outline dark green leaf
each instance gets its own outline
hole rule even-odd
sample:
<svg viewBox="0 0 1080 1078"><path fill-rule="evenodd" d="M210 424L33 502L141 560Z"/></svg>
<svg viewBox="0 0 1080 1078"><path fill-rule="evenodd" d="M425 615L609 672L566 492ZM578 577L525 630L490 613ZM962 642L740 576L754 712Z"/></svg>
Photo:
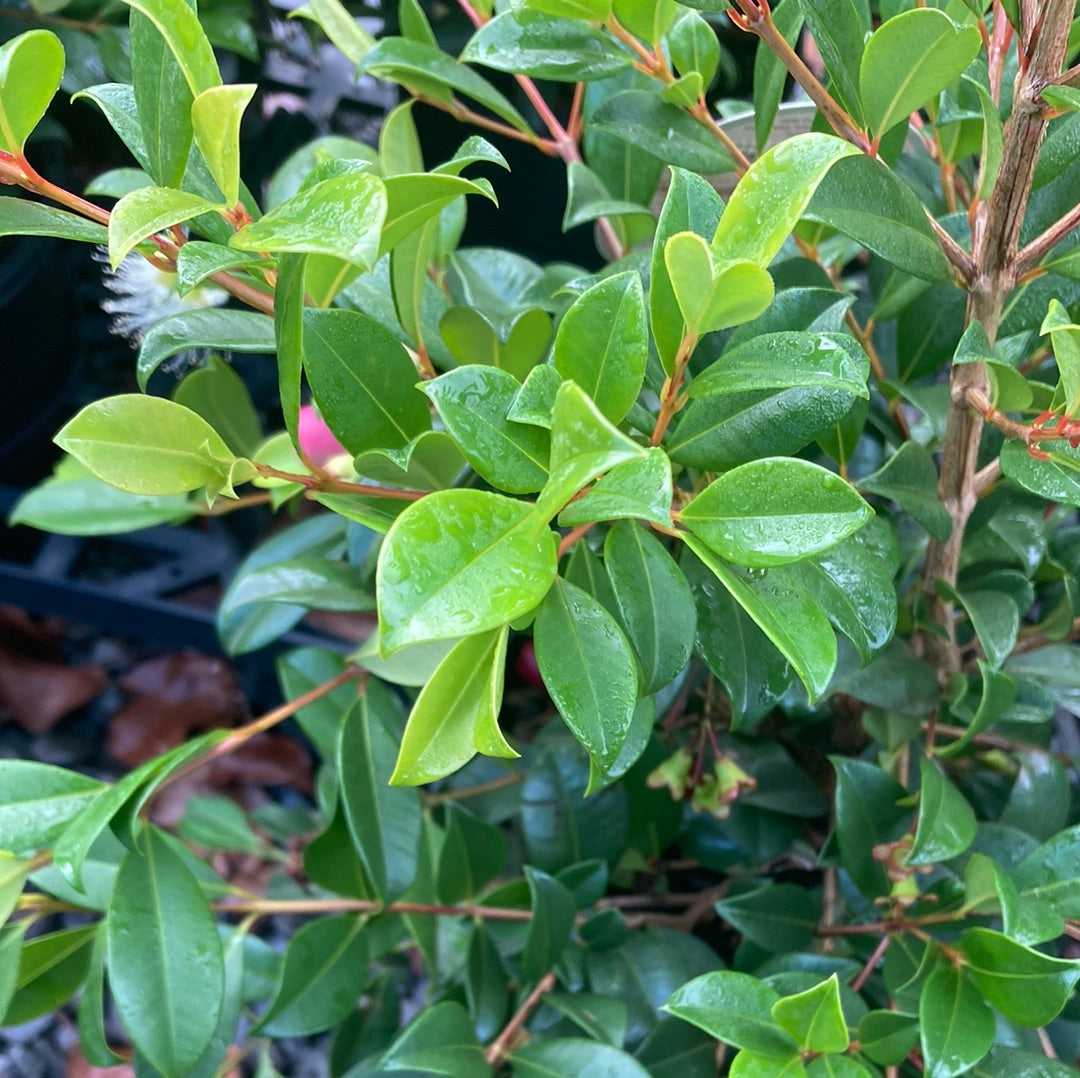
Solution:
<svg viewBox="0 0 1080 1078"><path fill-rule="evenodd" d="M443 901L450 904L475 900L486 885L504 869L507 857L507 842L503 832L451 801L446 807L446 834L439 859L438 882L439 892Z"/></svg>
<svg viewBox="0 0 1080 1078"><path fill-rule="evenodd" d="M102 244L107 243L107 232L103 226L54 207L27 199L5 196L0 198L0 236L18 235L52 237Z"/></svg>
<svg viewBox="0 0 1080 1078"><path fill-rule="evenodd" d="M527 865L524 870L531 898L532 916L528 924L523 957L523 973L526 984L535 984L555 965L570 939L576 913L573 897L557 879Z"/></svg>
<svg viewBox="0 0 1080 1078"><path fill-rule="evenodd" d="M580 1038L556 1038L528 1044L512 1053L510 1058L516 1078L546 1078L574 1074L587 1074L596 1078L648 1078L649 1073L631 1056L615 1047Z"/></svg>
<svg viewBox="0 0 1080 1078"><path fill-rule="evenodd" d="M942 961L930 974L922 989L919 1004L921 1046L928 1078L949 1078L964 1073L987 1053L994 1040L994 1017L979 992L963 972Z"/></svg>
<svg viewBox="0 0 1080 1078"><path fill-rule="evenodd" d="M880 495L896 502L941 543L947 539L951 531L951 521L947 511L937 498L937 470L930 452L913 439L903 443L896 453L892 455L879 470L859 481L858 485L863 491Z"/></svg>
<svg viewBox="0 0 1080 1078"><path fill-rule="evenodd" d="M951 859L966 850L975 838L977 825L974 813L968 801L952 784L933 761L919 757L921 784L917 830L908 863L913 865L930 864Z"/></svg>
<svg viewBox="0 0 1080 1078"><path fill-rule="evenodd" d="M719 901L716 905L717 913L747 939L770 952L781 953L800 950L809 943L820 918L820 904L805 888L784 883L759 888Z"/></svg>
<svg viewBox="0 0 1080 1078"><path fill-rule="evenodd" d="M70 821L91 803L105 788L101 783L72 771L41 763L8 759L0 761L0 848L16 853L35 852L52 844Z"/></svg>
<svg viewBox="0 0 1080 1078"><path fill-rule="evenodd" d="M6 1004L1 1020L4 1025L20 1025L58 1010L72 995L86 976L97 931L97 925L88 925L38 936L26 942L15 957L26 926L10 926L0 945L0 956L11 963L7 968L13 976L11 1001L3 1001L4 987L0 984L0 1001Z"/></svg>

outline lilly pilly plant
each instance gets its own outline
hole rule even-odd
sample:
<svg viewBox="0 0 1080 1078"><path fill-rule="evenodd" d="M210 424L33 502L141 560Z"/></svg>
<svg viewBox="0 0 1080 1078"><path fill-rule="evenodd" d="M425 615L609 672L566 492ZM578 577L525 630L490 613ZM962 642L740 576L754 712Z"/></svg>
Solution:
<svg viewBox="0 0 1080 1078"><path fill-rule="evenodd" d="M1 230L105 244L114 266L134 252L189 292L208 281L248 307L176 312L144 332L137 365L143 388L171 355L193 348L276 354L284 431L265 437L240 378L219 358L180 379L170 398L134 393L89 404L56 437L68 457L15 511L17 521L89 535L266 503L295 519L250 555L221 602L220 635L233 653L266 645L312 609L377 612L377 631L349 660L308 648L280 660L285 705L247 726L203 735L109 785L42 763L0 761L4 1022L21 1023L77 997L83 1051L94 1064L115 1061L104 1015L114 1012L131 1040L137 1074L214 1075L275 1040L332 1030L329 1069L336 1074L747 1076L1072 1075L1078 1054L1080 855L1066 731L1078 698L1080 361L1076 113L1072 2L889 4L744 0L721 16L722 0L538 0L506 5L458 0L476 28L459 58L443 53L415 0L400 3L401 37L372 41L334 0L302 9L365 74L399 83L408 99L387 118L378 148L327 137L286 161L260 204L242 184L237 132L256 87L225 85L195 11L176 0L136 0L148 47L131 48L133 83L87 89L138 163L110 212L42 178L23 152L63 73L62 47L34 29L0 48L0 180L33 196L0 199ZM566 229L592 222L609 263L600 273L459 244L469 199L494 199L502 155L477 133L448 161L427 169L411 116L418 103L566 162ZM293 715L322 762L312 817L198 800L173 834L152 823L161 788ZM751 163L741 121L718 121L707 98L720 56L711 16L757 36ZM523 667L531 652L555 710L538 717L501 704L509 648ZM239 849L283 866L268 894L253 894L213 871L201 854ZM813 103L801 134L767 148L789 74ZM265 917L308 916L281 956L258 935ZM301 436L304 382L333 439ZM816 76L794 47L805 24L825 65ZM75 907L91 922L41 933L42 919ZM400 1030L400 996L411 985L427 1005ZM563 106L550 105L535 80L569 83ZM508 98L481 71L509 72L521 94Z"/></svg>

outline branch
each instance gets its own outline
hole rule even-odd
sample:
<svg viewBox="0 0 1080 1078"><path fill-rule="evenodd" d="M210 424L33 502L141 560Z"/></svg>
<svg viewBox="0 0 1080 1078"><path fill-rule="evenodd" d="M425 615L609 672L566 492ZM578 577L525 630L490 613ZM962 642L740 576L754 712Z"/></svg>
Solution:
<svg viewBox="0 0 1080 1078"><path fill-rule="evenodd" d="M929 212L925 211L932 230L937 238L946 257L959 276L962 284L967 285L971 283L975 270L975 265L972 256L959 245Z"/></svg>
<svg viewBox="0 0 1080 1078"><path fill-rule="evenodd" d="M498 1067L513 1048L520 1035L527 1020L539 1005L544 995L556 986L556 977L554 972L548 972L538 983L519 1009L485 1052L485 1060L491 1067Z"/></svg>
<svg viewBox="0 0 1080 1078"><path fill-rule="evenodd" d="M1030 270L1080 223L1080 203L1019 251L1015 261L1015 266L1018 276Z"/></svg>

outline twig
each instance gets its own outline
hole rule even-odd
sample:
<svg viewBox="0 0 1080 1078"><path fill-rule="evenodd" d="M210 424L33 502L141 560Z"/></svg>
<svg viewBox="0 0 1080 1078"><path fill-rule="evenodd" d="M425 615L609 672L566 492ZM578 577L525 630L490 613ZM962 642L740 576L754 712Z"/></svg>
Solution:
<svg viewBox="0 0 1080 1078"><path fill-rule="evenodd" d="M1079 203L1018 252L1016 257L1015 267L1017 274L1021 276L1032 268L1080 223L1080 205Z"/></svg>
<svg viewBox="0 0 1080 1078"><path fill-rule="evenodd" d="M518 784L527 778L527 772L519 771L467 787L439 792L425 795L424 802L429 807L436 807L451 801L456 801L481 796Z"/></svg>
<svg viewBox="0 0 1080 1078"><path fill-rule="evenodd" d="M891 944L893 937L889 935L884 935L868 958L863 967L850 984L851 989L856 992L860 992L871 974L883 957Z"/></svg>
<svg viewBox="0 0 1080 1078"><path fill-rule="evenodd" d="M485 1052L485 1061L492 1067L498 1067L513 1048L529 1018L539 1005L544 995L555 987L557 979L553 971L544 975L506 1026L499 1034Z"/></svg>
<svg viewBox="0 0 1080 1078"><path fill-rule="evenodd" d="M590 531L595 526L595 522L589 522L575 527L568 532L561 540L558 547L557 557L561 559L576 543L580 539Z"/></svg>

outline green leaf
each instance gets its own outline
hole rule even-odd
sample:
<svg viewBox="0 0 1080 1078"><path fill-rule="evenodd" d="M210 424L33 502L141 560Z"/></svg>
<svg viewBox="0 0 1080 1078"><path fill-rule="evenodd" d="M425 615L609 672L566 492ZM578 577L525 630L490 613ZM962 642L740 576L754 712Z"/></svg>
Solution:
<svg viewBox="0 0 1080 1078"><path fill-rule="evenodd" d="M108 1046L105 1026L104 1001L104 967L107 937L100 924L93 943L85 985L78 1011L78 1023L80 1047L88 1062L98 1067L107 1067L122 1062L122 1058Z"/></svg>
<svg viewBox="0 0 1080 1078"><path fill-rule="evenodd" d="M694 337L749 321L761 315L772 301L774 292L772 279L766 271L754 262L746 260L720 261L704 239L691 231L676 234L665 242L664 257L668 278L688 335Z"/></svg>
<svg viewBox="0 0 1080 1078"><path fill-rule="evenodd" d="M416 878L422 820L419 792L415 789L388 785L397 755L397 710L389 691L377 683L369 681L341 725L337 750L336 764L341 786L340 792L353 842L364 866L366 875L377 895L385 901L392 901L405 892Z"/></svg>
<svg viewBox="0 0 1080 1078"><path fill-rule="evenodd" d="M274 563L246 574L229 589L228 601L221 604L219 616L227 618L246 604L270 602L294 604L312 609L343 611L371 611L375 609L375 601L364 572L356 566L311 557L292 559Z"/></svg>
<svg viewBox="0 0 1080 1078"><path fill-rule="evenodd" d="M124 0L129 6L142 14L152 22L168 45L194 96L209 88L221 85L222 81L210 43L200 23L194 7L190 7L185 0Z"/></svg>
<svg viewBox="0 0 1080 1078"><path fill-rule="evenodd" d="M1080 916L1080 826L1074 826L1055 835L1031 851L1012 872L1011 876L1021 902L1039 902L1061 918L1075 918Z"/></svg>
<svg viewBox="0 0 1080 1078"><path fill-rule="evenodd" d="M1069 813L1069 780L1061 763L1049 751L1029 750L1016 754L1020 767L1005 807L999 820L1025 831L1039 839L1049 838L1066 823Z"/></svg>
<svg viewBox="0 0 1080 1078"><path fill-rule="evenodd" d="M704 88L710 85L718 70L721 54L716 32L705 19L693 12L680 12L668 32L668 42L672 62L681 76L698 75Z"/></svg>
<svg viewBox="0 0 1080 1078"><path fill-rule="evenodd" d="M505 332L505 339L501 339L488 319L473 307L454 306L446 310L439 322L439 330L445 344L456 360L462 365L483 363L507 371L519 381L526 378L536 367L545 354L551 341L552 329L550 315L538 308L530 308L520 312Z"/></svg>
<svg viewBox="0 0 1080 1078"><path fill-rule="evenodd" d="M266 315L251 311L207 308L181 312L167 316L151 326L142 339L137 367L139 389L145 389L152 374L167 358L193 348L210 348L228 352L255 353L272 353L275 347L274 324ZM279 300L282 294L280 287L277 293Z"/></svg>
<svg viewBox="0 0 1080 1078"><path fill-rule="evenodd" d="M54 441L100 479L132 494L167 495L205 488L214 493L228 483L230 467L237 460L222 439L200 416L173 402L159 398L130 394L103 399L86 406L56 435Z"/></svg>
<svg viewBox="0 0 1080 1078"><path fill-rule="evenodd" d="M1055 443L1043 443L1042 451L1048 453L1050 459L1044 460L1032 457L1026 445L1021 440L1008 440L1002 447L1000 455L1002 470L1007 477L1022 488L1045 499L1073 506L1080 506L1080 453L1063 444Z"/></svg>
<svg viewBox="0 0 1080 1078"><path fill-rule="evenodd" d="M550 476L537 501L536 512L542 519L549 520L584 487L603 473L627 461L644 458L646 451L611 424L584 391L573 382L564 382L559 388L552 414Z"/></svg>
<svg viewBox="0 0 1080 1078"><path fill-rule="evenodd" d="M788 139L759 157L738 183L724 211L712 240L712 249L718 258L728 260L748 260L763 268L771 262L803 213L827 172L838 160L859 153L855 147L833 135L809 133Z"/></svg>
<svg viewBox="0 0 1080 1078"><path fill-rule="evenodd" d="M924 757L919 757L921 784L917 830L908 863L913 865L930 864L948 860L960 854L969 847L976 837L977 825L974 813L967 799L957 790L934 762Z"/></svg>
<svg viewBox="0 0 1080 1078"><path fill-rule="evenodd" d="M57 208L22 198L5 196L0 198L0 236L26 235L31 236L54 237L98 244L107 244L107 230L101 225Z"/></svg>
<svg viewBox="0 0 1080 1078"><path fill-rule="evenodd" d="M411 505L395 522L381 547L376 574L381 646L388 653L408 644L477 634L508 623L537 606L550 587L556 572L556 537L531 506L487 491L452 490L436 492Z"/></svg>
<svg viewBox="0 0 1080 1078"><path fill-rule="evenodd" d="M25 881L31 870L31 860L16 857L4 851L0 851L0 925L6 922L14 909L23 888Z"/></svg>
<svg viewBox="0 0 1080 1078"><path fill-rule="evenodd" d="M668 271L665 259L665 247L668 240L676 234L689 231L706 238L713 236L723 210L723 202L711 184L694 172L672 166L671 181L659 218L651 256L649 302L651 326L657 350L666 373L672 373L675 357L686 331L686 325Z"/></svg>
<svg viewBox="0 0 1080 1078"><path fill-rule="evenodd" d="M781 569L750 571L742 570L722 560L694 536L688 534L683 537L686 544L718 579L725 588L791 664L813 700L822 695L828 686L836 663L836 639L823 610Z"/></svg>
<svg viewBox="0 0 1080 1078"><path fill-rule="evenodd" d="M630 66L632 62L631 54L616 44L613 38L579 20L554 17L536 10L507 11L485 23L467 43L461 55L462 61L477 63L493 69L546 80L576 82L607 78Z"/></svg>
<svg viewBox="0 0 1080 1078"><path fill-rule="evenodd" d="M798 1055L785 1057L781 1059L771 1056L751 1052L744 1050L736 1054L729 1071L729 1078L807 1078L807 1071Z"/></svg>
<svg viewBox="0 0 1080 1078"><path fill-rule="evenodd" d="M386 194L387 206L378 252L380 257L395 247L456 199L467 194L478 194L497 202L487 180L476 182L452 174L420 173L412 175L400 174L386 177L383 181Z"/></svg>
<svg viewBox="0 0 1080 1078"><path fill-rule="evenodd" d="M914 1016L891 1010L876 1010L868 1012L860 1021L856 1033L861 1053L873 1062L882 1066L898 1065L905 1060L918 1039L918 1025Z"/></svg>
<svg viewBox="0 0 1080 1078"><path fill-rule="evenodd" d="M806 889L792 884L782 883L756 888L716 902L717 913L748 940L772 953L783 953L799 951L810 943L821 916L821 905Z"/></svg>
<svg viewBox="0 0 1080 1078"><path fill-rule="evenodd" d="M16 986L20 956L25 934L29 926L27 920L0 927L0 1018L7 1011Z"/></svg>
<svg viewBox="0 0 1080 1078"><path fill-rule="evenodd" d="M128 852L121 864L106 921L109 983L120 1017L137 1047L168 1078L181 1078L201 1056L216 1029L222 1006L224 987L224 961L216 925L198 881L170 845L154 828L146 827L136 848Z"/></svg>
<svg viewBox="0 0 1080 1078"><path fill-rule="evenodd" d="M871 29L869 4L862 0L800 0L808 28L813 35L830 78L830 88L857 121L862 120L858 79L859 65L864 49L865 40Z"/></svg>
<svg viewBox="0 0 1080 1078"><path fill-rule="evenodd" d="M648 1078L650 1073L634 1057L611 1045L581 1038L560 1037L541 1041L534 1041L514 1050L509 1057L516 1078L551 1078L558 1075L587 1074L596 1078Z"/></svg>
<svg viewBox="0 0 1080 1078"><path fill-rule="evenodd" d="M718 141L681 108L664 102L654 91L631 90L609 96L593 113L591 131L609 134L661 160L668 165L708 175L728 172L734 170L734 162Z"/></svg>
<svg viewBox="0 0 1080 1078"><path fill-rule="evenodd" d="M375 39L361 27L357 19L337 0L308 0L311 16L324 31L333 44L354 64L361 64L375 43Z"/></svg>
<svg viewBox="0 0 1080 1078"><path fill-rule="evenodd" d="M670 527L673 492L670 461L660 448L649 449L645 456L616 465L581 497L569 503L561 512L558 519L560 526L572 526L586 522L622 519L642 519Z"/></svg>
<svg viewBox="0 0 1080 1078"><path fill-rule="evenodd" d="M972 591L961 593L941 582L937 585L940 592L951 601L962 604L992 669L999 669L1011 653L1016 642L1020 624L1020 613L1015 602L1009 595L994 591Z"/></svg>
<svg viewBox="0 0 1080 1078"><path fill-rule="evenodd" d="M359 66L360 72L398 83L419 93L433 93L442 100L450 99L449 90L456 90L479 103L518 130L531 135L531 128L509 101L485 79L469 68L451 58L434 45L397 38L385 38L374 45Z"/></svg>
<svg viewBox="0 0 1080 1078"><path fill-rule="evenodd" d="M572 379L590 396L602 414L613 423L619 423L629 411L641 388L648 355L648 331L644 296L639 275L635 271L610 276L582 294L564 315L555 338L553 357L554 367L564 379Z"/></svg>
<svg viewBox="0 0 1080 1078"><path fill-rule="evenodd" d="M1045 1026L1058 1016L1069 1000L1080 974L1080 963L1051 957L1020 944L1003 933L984 928L973 928L966 931L958 943L966 959L966 967L975 985L983 994L988 1002L1013 1022L1029 1027Z"/></svg>
<svg viewBox="0 0 1080 1078"><path fill-rule="evenodd" d="M987 1053L994 1041L994 1017L979 991L962 972L942 961L932 971L923 986L919 1001L920 1037L927 1078L948 1078L965 1073Z"/></svg>
<svg viewBox="0 0 1080 1078"><path fill-rule="evenodd" d="M275 994L258 1027L261 1033L274 1037L306 1036L334 1027L354 1009L363 984L361 973L370 957L365 931L367 920L363 917L343 915L317 919L301 927L289 942Z"/></svg>
<svg viewBox="0 0 1080 1078"><path fill-rule="evenodd" d="M439 859L438 874L438 887L441 900L447 903L476 900L486 885L503 871L507 861L508 845L504 833L496 827L451 801L446 806L444 815L446 832Z"/></svg>
<svg viewBox="0 0 1080 1078"><path fill-rule="evenodd" d="M744 464L718 478L681 510L678 518L712 549L728 561L755 568L767 568L804 559L832 547L864 525L873 512L851 485L826 469L806 461L778 457Z"/></svg>
<svg viewBox="0 0 1080 1078"><path fill-rule="evenodd" d="M7 41L0 48L0 149L14 156L21 156L25 142L42 118L59 87L65 64L64 48L55 33L42 29L32 29Z"/></svg>
<svg viewBox="0 0 1080 1078"><path fill-rule="evenodd" d="M114 271L135 247L150 236L173 225L187 221L201 214L218 210L220 206L198 195L163 187L144 187L133 191L123 197L113 209L108 226L108 241L110 265Z"/></svg>
<svg viewBox="0 0 1080 1078"><path fill-rule="evenodd" d="M781 998L775 990L756 978L742 973L723 971L708 973L692 980L674 993L662 1009L701 1028L711 1036L732 1046L775 1059L785 1059L798 1052L798 1048L787 1032L768 1017Z"/></svg>
<svg viewBox="0 0 1080 1078"><path fill-rule="evenodd" d="M214 180L222 192L228 205L233 206L238 202L240 190L240 149L239 144L241 119L256 90L253 84L208 87L194 99L191 108L191 117L195 141L204 158Z"/></svg>
<svg viewBox="0 0 1080 1078"><path fill-rule="evenodd" d="M909 513L929 534L940 542L945 542L951 531L951 520L946 509L937 498L937 470L930 452L917 442L910 440L903 443L881 468L857 483L861 490L888 498Z"/></svg>
<svg viewBox="0 0 1080 1078"><path fill-rule="evenodd" d="M550 437L544 428L513 422L505 417L522 386L512 374L494 367L471 364L456 369L422 385L421 390L434 404L448 431L478 474L495 487L513 493L530 493L539 490L547 482Z"/></svg>
<svg viewBox="0 0 1080 1078"><path fill-rule="evenodd" d="M105 787L101 783L74 772L34 761L0 760L0 847L15 853L33 852L51 845L70 820L81 812Z"/></svg>
<svg viewBox="0 0 1080 1078"><path fill-rule="evenodd" d="M879 136L923 106L961 75L980 50L981 41L978 30L973 26L958 27L943 11L933 8L906 11L887 20L871 36L862 55L859 72L860 98L869 129Z"/></svg>
<svg viewBox="0 0 1080 1078"><path fill-rule="evenodd" d="M529 887L532 915L528 925L522 958L524 982L528 984L537 984L556 963L570 940L576 914L576 906L570 893L556 878L529 866L525 866L524 873Z"/></svg>
<svg viewBox="0 0 1080 1078"><path fill-rule="evenodd" d="M341 443L354 455L373 448L399 448L430 427L430 422L422 397L415 391L416 371L406 351L389 330L371 318L354 310L307 310L304 314L303 342L305 371L315 400L325 421Z"/></svg>
<svg viewBox="0 0 1080 1078"><path fill-rule="evenodd" d="M470 1015L478 1036L484 1041L494 1037L502 1029L507 1017L510 995L507 975L497 948L490 934L480 922L473 931L469 944L464 987Z"/></svg>
<svg viewBox="0 0 1080 1078"><path fill-rule="evenodd" d="M613 198L601 178L580 161L571 161L567 167L567 200L561 228L566 232L578 226L603 217L615 217L629 215L639 215L646 219L650 217L647 207L622 199Z"/></svg>
<svg viewBox="0 0 1080 1078"><path fill-rule="evenodd" d="M755 146L758 155L764 150L768 142L784 92L788 75L783 63L770 48L758 48L755 55L753 75L753 90ZM804 17L804 4L799 2L785 3L772 8L773 21L784 40L793 48L797 45L803 27Z"/></svg>
<svg viewBox="0 0 1080 1078"><path fill-rule="evenodd" d="M259 840L251 828L244 810L234 801L229 798L217 796L197 796L187 802L183 815L177 825L177 832L187 841L211 850L221 850L257 853L262 849Z"/></svg>
<svg viewBox="0 0 1080 1078"><path fill-rule="evenodd" d="M803 1051L826 1053L838 1053L847 1050L849 1038L841 1004L838 978L835 972L830 978L798 994L779 999L773 1006L771 1013L776 1022L795 1039Z"/></svg>
<svg viewBox="0 0 1080 1078"><path fill-rule="evenodd" d="M69 999L86 977L97 925L87 925L38 936L26 942L18 954L17 967L11 986L12 994L0 1019L4 1025L17 1026L56 1011ZM8 951L9 945L13 951L21 940L25 927L10 926L0 945L0 955L9 960L16 957Z"/></svg>
<svg viewBox="0 0 1080 1078"><path fill-rule="evenodd" d="M604 548L604 561L617 600L619 619L637 655L645 695L652 694L671 682L689 661L695 638L696 614L692 595L683 573L662 544L644 529L625 520L609 531Z"/></svg>
<svg viewBox="0 0 1080 1078"><path fill-rule="evenodd" d="M537 663L550 695L568 727L589 753L592 765L589 792L595 789L605 773L616 763L630 727L637 698L638 673L631 648L614 618L593 597L558 577L537 613L534 632Z"/></svg>
<svg viewBox="0 0 1080 1078"><path fill-rule="evenodd" d="M401 450L376 449L360 455L354 460L354 467L358 475L385 485L415 490L428 490L445 489L452 485L466 466L466 461L449 435L441 431L424 431Z"/></svg>
<svg viewBox="0 0 1080 1078"><path fill-rule="evenodd" d="M812 386L841 390L861 398L868 398L869 359L857 341L848 334L804 331L790 331L760 335L728 349L721 357L695 377L689 385L689 397L696 398L766 389Z"/></svg>
<svg viewBox="0 0 1080 1078"><path fill-rule="evenodd" d="M172 396L175 402L198 414L220 433L232 451L240 455L255 454L262 439L258 416L247 388L235 369L216 356L211 356L206 365L191 372L178 384Z"/></svg>
<svg viewBox="0 0 1080 1078"><path fill-rule="evenodd" d="M600 22L606 21L611 16L612 0L526 0L528 7L555 16L584 19Z"/></svg>
<svg viewBox="0 0 1080 1078"><path fill-rule="evenodd" d="M1072 1078L1076 1068L1069 1064L1053 1060L1041 1052L1032 1052L998 1045L991 1049L990 1054L971 1072L977 1078L1030 1078L1034 1075L1044 1078Z"/></svg>
<svg viewBox="0 0 1080 1078"><path fill-rule="evenodd" d="M330 177L305 188L255 221L236 232L229 240L229 246L238 250L254 252L266 251L324 255L337 258L366 270L372 269L378 259L382 229L388 214L388 197L385 182L368 169Z"/></svg>
<svg viewBox="0 0 1080 1078"><path fill-rule="evenodd" d="M504 626L462 640L447 654L425 685L412 709L402 739L397 761L390 782L395 785L419 785L445 777L465 765L478 751L496 757L513 758L519 756L504 739L498 726L498 717L501 706L508 629Z"/></svg>
<svg viewBox="0 0 1080 1078"><path fill-rule="evenodd" d="M952 280L951 268L932 229L925 210L913 190L880 161L861 154L838 162L823 179L803 215L807 219L822 223L855 240L903 272L924 280L946 283Z"/></svg>
<svg viewBox="0 0 1080 1078"><path fill-rule="evenodd" d="M1040 328L1040 334L1050 336L1060 379L1060 386L1065 398L1065 415L1072 417L1080 407L1080 326L1075 325L1068 312L1058 299L1051 299L1046 316Z"/></svg>

